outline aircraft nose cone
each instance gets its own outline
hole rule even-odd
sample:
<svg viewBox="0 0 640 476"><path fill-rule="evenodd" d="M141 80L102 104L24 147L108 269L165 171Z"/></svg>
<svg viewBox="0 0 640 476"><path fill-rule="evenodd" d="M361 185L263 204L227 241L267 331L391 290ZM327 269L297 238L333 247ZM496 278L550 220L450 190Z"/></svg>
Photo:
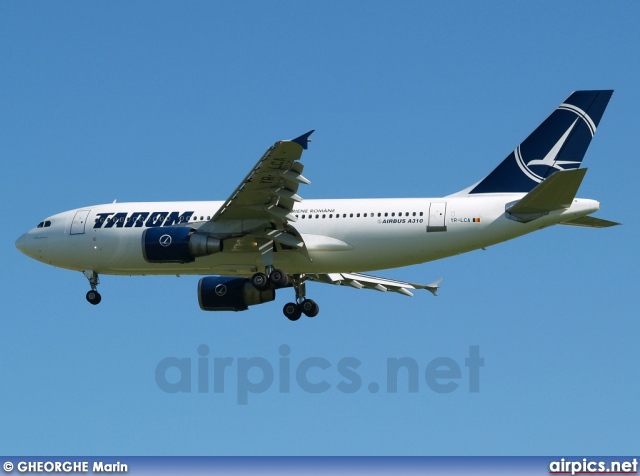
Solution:
<svg viewBox="0 0 640 476"><path fill-rule="evenodd" d="M25 233L16 240L15 245L18 250L25 255L31 258L37 259L35 258L38 253L38 248L34 240L34 236L29 234L30 233Z"/></svg>
<svg viewBox="0 0 640 476"><path fill-rule="evenodd" d="M26 243L27 239L26 234L24 234L18 238L15 243L15 245L18 250L24 254L26 254Z"/></svg>

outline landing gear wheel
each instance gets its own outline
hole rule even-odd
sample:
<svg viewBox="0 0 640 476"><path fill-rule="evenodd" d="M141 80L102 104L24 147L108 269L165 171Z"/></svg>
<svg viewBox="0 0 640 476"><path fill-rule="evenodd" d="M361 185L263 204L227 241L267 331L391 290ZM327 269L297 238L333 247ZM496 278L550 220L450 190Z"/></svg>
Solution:
<svg viewBox="0 0 640 476"><path fill-rule="evenodd" d="M266 274L258 272L253 275L251 279L251 283L253 287L260 291L263 291L267 289L269 285L269 282L267 277Z"/></svg>
<svg viewBox="0 0 640 476"><path fill-rule="evenodd" d="M306 316L311 318L316 316L319 312L319 305L314 301L310 299L306 299L301 303L300 307L302 311Z"/></svg>
<svg viewBox="0 0 640 476"><path fill-rule="evenodd" d="M84 276L88 279L91 289L86 295L87 301L93 305L97 305L101 300L101 295L98 293L97 288L99 281L98 273L92 270L83 271Z"/></svg>
<svg viewBox="0 0 640 476"><path fill-rule="evenodd" d="M285 305L283 309L284 314L289 320L293 321L297 321L301 316L301 311L300 307L296 303L290 302Z"/></svg>
<svg viewBox="0 0 640 476"><path fill-rule="evenodd" d="M87 301L93 305L95 305L99 304L101 300L101 296L98 292L94 290L89 290L91 291L87 292L86 297Z"/></svg>
<svg viewBox="0 0 640 476"><path fill-rule="evenodd" d="M278 269L274 269L269 276L269 281L277 288L281 288L285 287L289 284L289 280L287 274L282 271Z"/></svg>

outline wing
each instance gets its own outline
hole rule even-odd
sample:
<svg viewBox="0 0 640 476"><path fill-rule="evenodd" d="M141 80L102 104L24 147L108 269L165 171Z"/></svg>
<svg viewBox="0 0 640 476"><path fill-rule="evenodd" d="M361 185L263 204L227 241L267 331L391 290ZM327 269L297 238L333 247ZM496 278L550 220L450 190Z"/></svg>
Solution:
<svg viewBox="0 0 640 476"><path fill-rule="evenodd" d="M299 185L311 183L302 174L303 166L299 161L313 131L311 131L295 139L277 142L265 152L258 162L210 220L201 226L198 231L225 238L232 237L239 237L251 234L255 237L295 247L304 247L304 243L298 232L289 223L297 221L292 212L294 204L303 200L297 193Z"/></svg>
<svg viewBox="0 0 640 476"><path fill-rule="evenodd" d="M359 289L363 288L377 290L383 292L389 291L399 293L408 296L414 296L408 289L425 289L431 292L435 296L437 296L439 284L442 280L442 278L428 285L424 285L399 281L357 273L331 273L327 274L305 274L306 279L313 281L337 285L350 286Z"/></svg>

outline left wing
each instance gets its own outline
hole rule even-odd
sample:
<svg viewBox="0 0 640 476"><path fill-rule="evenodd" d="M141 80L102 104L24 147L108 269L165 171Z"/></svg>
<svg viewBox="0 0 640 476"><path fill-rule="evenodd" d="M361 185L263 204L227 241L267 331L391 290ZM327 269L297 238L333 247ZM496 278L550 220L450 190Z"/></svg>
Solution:
<svg viewBox="0 0 640 476"><path fill-rule="evenodd" d="M437 296L439 285L443 278L441 278L428 285L424 285L399 281L357 273L330 273L326 274L305 274L306 279L313 281L337 285L350 286L359 289L363 288L377 290L383 292L389 291L399 293L408 296L414 296L408 289L425 289L431 292L435 296Z"/></svg>
<svg viewBox="0 0 640 476"><path fill-rule="evenodd" d="M300 184L310 184L309 180L302 176L303 166L299 161L303 152L306 148L313 130L293 140L277 142L267 150L254 167L210 220L201 226L198 231L223 238L244 236L250 233L259 238L295 247L304 247L304 243L298 232L289 224L297 220L292 211L295 203L303 199L296 193Z"/></svg>

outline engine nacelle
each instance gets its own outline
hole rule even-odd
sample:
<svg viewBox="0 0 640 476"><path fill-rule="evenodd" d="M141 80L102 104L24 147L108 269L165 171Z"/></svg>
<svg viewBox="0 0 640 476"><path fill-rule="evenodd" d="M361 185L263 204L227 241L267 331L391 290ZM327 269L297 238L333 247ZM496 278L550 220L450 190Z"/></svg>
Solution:
<svg viewBox="0 0 640 476"><path fill-rule="evenodd" d="M142 251L144 259L150 263L187 263L192 262L198 257L208 255L222 251L222 241L200 233L194 229L186 227L154 227L145 229L142 235Z"/></svg>
<svg viewBox="0 0 640 476"><path fill-rule="evenodd" d="M251 283L249 279L244 278L222 277L206 277L199 280L198 288L198 300L201 309L207 311L240 311L247 310L249 306L272 301L275 299L275 289L268 289L264 291L258 291Z"/></svg>

